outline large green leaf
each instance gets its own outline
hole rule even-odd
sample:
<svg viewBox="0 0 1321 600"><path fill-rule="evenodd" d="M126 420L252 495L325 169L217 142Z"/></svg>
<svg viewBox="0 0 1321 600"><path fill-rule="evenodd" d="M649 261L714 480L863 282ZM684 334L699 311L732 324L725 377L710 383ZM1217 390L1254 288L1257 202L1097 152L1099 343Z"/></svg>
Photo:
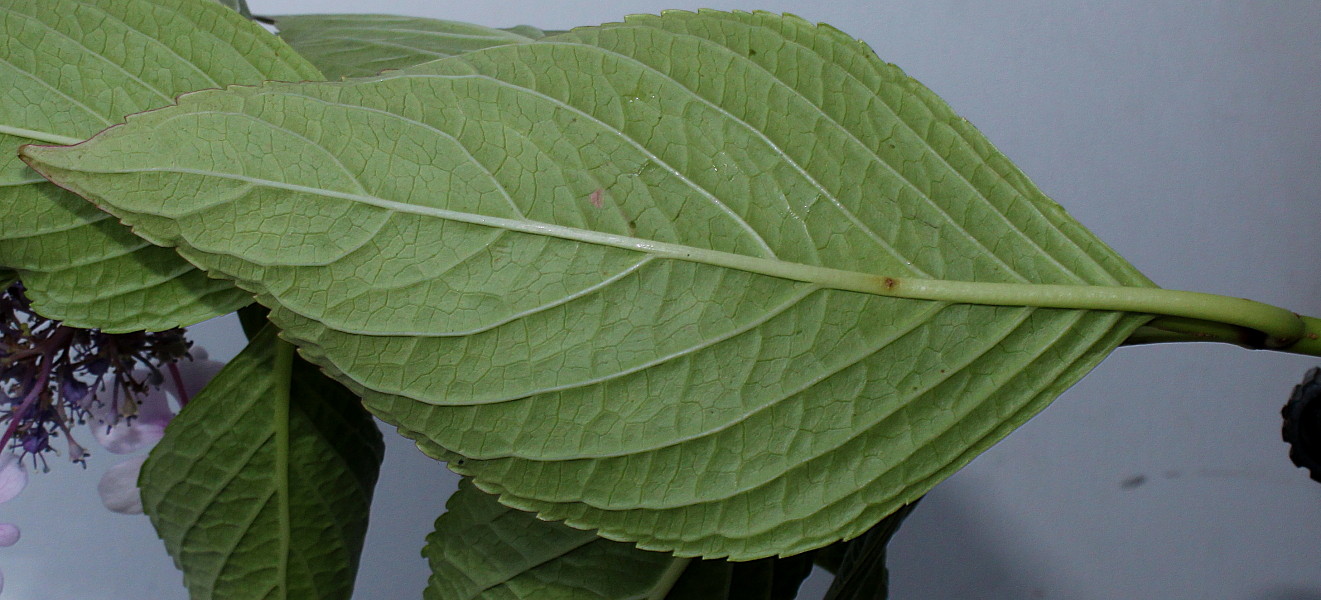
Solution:
<svg viewBox="0 0 1321 600"><path fill-rule="evenodd" d="M536 519L534 515L502 506L494 497L474 488L469 479L464 479L436 523L436 530L428 536L423 553L433 569L424 597L430 600L577 600L584 598L611 600L662 598L685 562L667 554L638 550L630 544L606 540L588 532Z"/></svg>
<svg viewBox="0 0 1321 600"><path fill-rule="evenodd" d="M769 13L671 12L516 45L499 46L365 80L334 84L274 85L184 96L179 107L141 115L77 148L28 150L30 163L134 225L138 232L254 292L302 353L359 391L370 409L508 504L652 549L745 559L798 552L857 535L916 498L1041 409L1097 363L1148 317L1123 313L896 297L950 279L976 289L1016 283L1150 285L1147 280L1072 219L931 92L835 29ZM145 138L170 146L169 154L138 151ZM239 149L269 148L259 159Z"/></svg>
<svg viewBox="0 0 1321 600"><path fill-rule="evenodd" d="M381 435L355 395L286 351L291 371L282 371L274 327L268 327L180 412L144 465L140 479L144 509L175 560L193 599L349 599L367 526L367 516L383 450Z"/></svg>
<svg viewBox="0 0 1321 600"><path fill-rule="evenodd" d="M545 37L546 32L529 26L500 29L459 22L405 16L345 14L341 15L290 15L273 17L281 37L321 70L329 78L370 76L388 69L397 69L498 45L524 43Z"/></svg>
<svg viewBox="0 0 1321 600"><path fill-rule="evenodd" d="M249 295L192 267L171 250L150 245L94 206L48 183L18 160L17 147L31 143L67 143L80 140L121 121L123 116L170 104L179 93L237 83L256 83L270 79L296 81L321 78L318 72L277 38L213 0L0 0L0 187L0 265L18 269L37 311L76 326L116 331L155 330L190 324L231 311L251 301Z"/></svg>

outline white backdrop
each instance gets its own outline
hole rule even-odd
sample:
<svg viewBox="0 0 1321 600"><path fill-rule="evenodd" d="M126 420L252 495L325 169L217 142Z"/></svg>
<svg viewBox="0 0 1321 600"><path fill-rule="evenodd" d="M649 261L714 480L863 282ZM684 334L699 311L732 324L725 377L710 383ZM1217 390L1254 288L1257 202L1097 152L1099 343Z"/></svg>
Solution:
<svg viewBox="0 0 1321 600"><path fill-rule="evenodd" d="M1321 4L1302 2L971 2L959 0L705 2L644 0L555 3L531 1L440 3L415 0L249 0L259 14L369 11L438 17L501 26L526 23L553 30L617 20L626 14L672 8L763 8L830 23L858 37L940 94L1084 224L1163 286L1250 297L1321 315L1321 168ZM1279 437L1279 407L1304 370L1321 361L1210 345L1122 348L1053 406L933 492L896 537L891 560L895 599L982 598L1321 600L1321 487L1290 465ZM23 541L0 552L8 599L184 599L179 577L145 519L106 513L95 496L96 479L116 459L101 452L87 471L63 464L34 479L21 497L0 507L0 519L23 527ZM418 548L454 484L451 476L387 430L391 442L358 587L358 598L418 598L427 573ZM215 356L233 355L241 338L234 321L197 326L194 337Z"/></svg>

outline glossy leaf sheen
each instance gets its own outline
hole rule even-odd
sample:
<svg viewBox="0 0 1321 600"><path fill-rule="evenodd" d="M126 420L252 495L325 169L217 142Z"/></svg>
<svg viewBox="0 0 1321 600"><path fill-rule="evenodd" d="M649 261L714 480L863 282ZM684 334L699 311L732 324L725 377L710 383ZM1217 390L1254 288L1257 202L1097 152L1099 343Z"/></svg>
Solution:
<svg viewBox="0 0 1321 600"><path fill-rule="evenodd" d="M647 599L674 559L668 554L638 550L633 545L602 539L589 532L570 528L562 524L538 520L534 515L501 505L496 498L475 488L467 478L446 504L446 512L437 519L435 531L429 535L423 553L433 569L424 597L428 600L574 600L585 598L604 600Z"/></svg>
<svg viewBox="0 0 1321 600"><path fill-rule="evenodd" d="M0 0L0 123L0 264L18 270L37 311L72 325L113 331L158 330L193 323L225 313L250 302L250 296L226 282L206 277L171 250L150 245L95 206L48 183L18 160L17 149L21 144L50 143L51 136L81 139L122 121L123 116L170 104L176 96L187 91L268 80L318 80L320 74L276 37L212 0Z"/></svg>
<svg viewBox="0 0 1321 600"><path fill-rule="evenodd" d="M425 18L384 15L332 14L328 15L290 15L273 17L281 37L331 79L374 75L386 69L397 69L498 45L524 43L545 37L546 32L529 26L500 29L466 23Z"/></svg>
<svg viewBox="0 0 1321 600"><path fill-rule="evenodd" d="M279 397L273 364L276 344L274 328L268 327L178 414L143 467L140 479L144 509L179 567L192 599L349 599L367 526L367 516L383 450L381 435L354 395L306 363L295 359L289 398ZM281 422L277 404L288 402L287 421ZM287 446L281 450L279 430L287 429Z"/></svg>
<svg viewBox="0 0 1321 600"><path fill-rule="evenodd" d="M1026 420L1094 366L1147 317L1114 313L908 300L830 288L827 271L972 281L1149 285L1148 281L1074 221L931 92L835 29L766 13L673 13L571 32L538 42L495 47L366 80L333 84L277 85L184 96L179 107L146 114L75 149L33 149L27 157L45 173L132 223L137 232L252 290L303 354L363 394L368 407L506 503L652 549L748 559L802 551L856 535L916 498ZM129 152L147 138L168 142L174 153ZM272 150L258 160L239 150L250 145ZM774 275L781 267L805 274L806 282Z"/></svg>

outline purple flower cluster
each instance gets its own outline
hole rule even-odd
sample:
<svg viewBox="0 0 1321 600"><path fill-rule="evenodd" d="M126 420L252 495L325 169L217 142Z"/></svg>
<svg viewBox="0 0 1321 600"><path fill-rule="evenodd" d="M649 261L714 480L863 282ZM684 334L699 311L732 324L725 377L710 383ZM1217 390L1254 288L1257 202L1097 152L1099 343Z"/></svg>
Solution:
<svg viewBox="0 0 1321 600"><path fill-rule="evenodd" d="M70 461L85 463L88 451L73 438L71 427L86 422L94 411L107 428L123 421L130 423L139 416L140 399L167 380L161 369L169 370L175 383L180 382L177 362L188 355L190 345L182 330L113 334L64 326L59 322L46 319L32 311L21 282L16 282L0 293L0 392L5 396L0 406L0 423L7 424L0 438L0 450L12 447L22 458L32 457L33 466L46 467L45 452L59 453L52 445L53 439L64 438ZM182 403L188 399L181 387L177 399Z"/></svg>

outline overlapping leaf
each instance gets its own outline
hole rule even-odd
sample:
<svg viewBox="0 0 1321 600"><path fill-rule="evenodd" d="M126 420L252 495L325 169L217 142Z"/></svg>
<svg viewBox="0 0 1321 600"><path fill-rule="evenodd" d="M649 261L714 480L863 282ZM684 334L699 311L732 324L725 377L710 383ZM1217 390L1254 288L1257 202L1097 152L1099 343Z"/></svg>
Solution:
<svg viewBox="0 0 1321 600"><path fill-rule="evenodd" d="M539 520L534 515L501 505L495 497L477 490L466 477L446 505L447 510L436 522L436 528L423 551L433 570L425 596L430 600L543 600L593 598L604 600L654 599L689 600L792 600L812 568L812 553L738 563L721 560L692 561L676 559L667 554L640 550L627 543L611 541L558 523Z"/></svg>
<svg viewBox="0 0 1321 600"><path fill-rule="evenodd" d="M911 504L897 510L860 537L834 545L817 553L816 562L825 565L835 576L824 600L886 600L888 596L889 579L886 561L886 550L891 539L915 505Z"/></svg>
<svg viewBox="0 0 1321 600"><path fill-rule="evenodd" d="M798 596L798 591L804 579L810 574L812 566L812 551L788 557L773 557L744 562L736 562L720 560L692 560L667 596L667 600L709 599L714 600L792 600Z"/></svg>
<svg viewBox="0 0 1321 600"><path fill-rule="evenodd" d="M278 39L213 0L0 0L0 123L0 266L18 269L38 312L74 325L115 331L156 330L189 324L230 311L250 301L250 296L191 267L171 250L150 245L94 206L48 183L17 159L20 144L74 142L122 121L123 116L170 104L179 93L231 84L320 79L319 73ZM143 148L170 151L147 142Z"/></svg>
<svg viewBox="0 0 1321 600"><path fill-rule="evenodd" d="M329 78L370 76L388 69L397 69L498 45L529 42L545 37L547 33L535 27L527 26L499 29L466 23L417 17L348 14L344 15L290 15L273 17L281 37L321 70Z"/></svg>
<svg viewBox="0 0 1321 600"><path fill-rule="evenodd" d="M355 396L305 362L294 360L292 376L275 369L276 337L270 327L250 343L173 421L143 467L140 481L144 508L181 570L192 599L349 599L367 526L367 517L383 449L380 433ZM288 378L283 388L278 378Z"/></svg>
<svg viewBox="0 0 1321 600"><path fill-rule="evenodd" d="M32 149L27 157L46 174L132 223L139 233L252 290L303 353L363 394L370 409L509 504L652 549L745 559L797 552L855 536L917 497L1030 417L1097 363L1147 317L1103 312L889 298L884 276L991 282L1150 285L1148 281L1064 213L935 95L842 33L793 18L761 13L674 13L575 31L538 42L495 47L366 80L332 84L275 85L185 96L178 107L140 116L76 149ZM170 154L136 152L146 138L171 146ZM269 149L259 160L240 150L249 146Z"/></svg>
<svg viewBox="0 0 1321 600"><path fill-rule="evenodd" d="M446 505L446 512L436 520L436 530L428 536L423 554L431 564L432 574L424 597L430 600L577 600L585 597L606 600L661 598L675 578L666 576L677 560L666 554L639 550L629 544L599 538L590 532L539 520L533 515L501 505L493 497L474 488L466 478Z"/></svg>

